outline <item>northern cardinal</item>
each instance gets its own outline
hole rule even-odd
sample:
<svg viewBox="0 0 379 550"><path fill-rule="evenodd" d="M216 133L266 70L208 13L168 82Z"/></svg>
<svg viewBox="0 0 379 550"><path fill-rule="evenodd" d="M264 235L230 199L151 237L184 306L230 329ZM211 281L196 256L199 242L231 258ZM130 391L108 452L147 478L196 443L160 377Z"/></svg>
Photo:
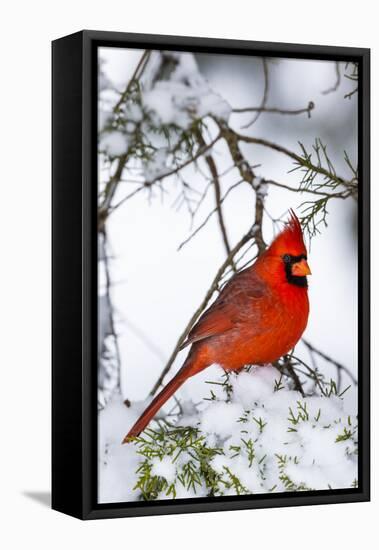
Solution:
<svg viewBox="0 0 379 550"><path fill-rule="evenodd" d="M300 338L307 325L309 306L307 287L307 275L311 274L307 261L307 252L304 244L301 226L297 217L291 209L291 217L280 234L275 238L270 246L260 255L252 266L234 275L224 287L215 301L204 313L189 334L181 348L191 344L191 349L182 367L174 377L153 400L130 430L123 441L124 444L140 434L164 404L188 378L213 364L218 364L226 370L238 371L246 365L272 363L293 348Z"/></svg>

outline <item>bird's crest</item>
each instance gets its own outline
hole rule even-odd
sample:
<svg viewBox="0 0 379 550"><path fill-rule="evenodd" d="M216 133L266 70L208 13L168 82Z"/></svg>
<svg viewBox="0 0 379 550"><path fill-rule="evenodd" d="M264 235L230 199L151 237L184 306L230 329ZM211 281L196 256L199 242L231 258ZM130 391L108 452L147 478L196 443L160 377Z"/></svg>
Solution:
<svg viewBox="0 0 379 550"><path fill-rule="evenodd" d="M300 222L292 208L290 210L290 218L281 232L279 233L270 246L268 250L271 254L280 254L278 255L289 253L295 255L307 254L303 238L303 234Z"/></svg>

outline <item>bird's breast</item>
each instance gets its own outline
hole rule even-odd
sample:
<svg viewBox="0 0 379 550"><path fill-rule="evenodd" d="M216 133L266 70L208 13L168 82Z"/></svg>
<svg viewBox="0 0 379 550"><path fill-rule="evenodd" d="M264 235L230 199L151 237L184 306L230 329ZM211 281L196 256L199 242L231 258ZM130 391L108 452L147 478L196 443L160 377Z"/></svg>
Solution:
<svg viewBox="0 0 379 550"><path fill-rule="evenodd" d="M309 303L306 289L297 288L292 291L273 293L259 304L253 302L250 314L245 310L233 329L209 341L213 362L218 363L228 370L237 370L248 364L254 364L271 363L290 351L296 344L301 337L306 327L309 313Z"/></svg>

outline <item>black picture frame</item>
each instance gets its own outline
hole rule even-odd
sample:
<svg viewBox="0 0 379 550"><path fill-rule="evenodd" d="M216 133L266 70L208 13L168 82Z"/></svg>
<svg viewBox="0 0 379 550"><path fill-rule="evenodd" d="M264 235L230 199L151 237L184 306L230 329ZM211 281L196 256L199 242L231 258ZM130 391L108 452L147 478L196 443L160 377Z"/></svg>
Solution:
<svg viewBox="0 0 379 550"><path fill-rule="evenodd" d="M52 508L81 519L89 519L227 510L366 501L370 499L370 50L361 48L275 43L93 31L87 30L56 40L52 43L52 95L53 99L52 146L53 213L52 368ZM116 504L98 504L96 496L97 478L97 352L96 348L97 326L97 255L96 182L97 50L98 46L118 46L229 54L332 60L353 60L359 63L359 140L358 163L360 176L358 281L359 297L359 387L359 483L357 488L311 492L266 494L244 496L171 500L155 502L128 502Z"/></svg>

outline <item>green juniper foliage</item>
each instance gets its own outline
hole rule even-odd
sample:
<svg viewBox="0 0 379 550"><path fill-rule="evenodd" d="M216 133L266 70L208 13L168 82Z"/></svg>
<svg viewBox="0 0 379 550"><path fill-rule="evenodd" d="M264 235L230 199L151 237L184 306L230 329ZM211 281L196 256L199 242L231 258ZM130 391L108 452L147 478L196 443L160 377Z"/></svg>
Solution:
<svg viewBox="0 0 379 550"><path fill-rule="evenodd" d="M299 142L301 153L295 162L295 167L288 172L300 171L301 177L299 184L299 192L304 192L308 191L314 194L315 197L302 203L301 207L302 211L301 224L311 238L320 232L320 226L327 226L327 218L329 201L336 198L345 199L352 197L356 199L357 195L358 173L357 168L354 167L348 154L345 150L343 158L351 175L350 179L344 179L338 176L334 165L327 151L327 147L320 138L316 138L310 150L307 149L303 143Z"/></svg>
<svg viewBox="0 0 379 550"><path fill-rule="evenodd" d="M324 394L317 398L317 408L312 401L312 397L298 399L298 392L289 392L294 395L293 405L288 405L286 417L279 419L283 423L282 440L277 446L277 453L270 445L270 433L276 430L275 419L270 416L270 399L277 403L275 396L285 388L282 375L272 381L272 397L268 398L267 411L264 403L256 401L237 418L228 437L220 433L211 434L201 429L201 419L208 409L223 403L226 407L236 403L235 392L236 374L225 373L220 382L214 382L220 389L217 395L211 389L211 397L204 400L205 410L199 411L192 426L185 426L154 422L154 429L148 428L133 442L140 460L136 473L137 479L134 489L144 501L165 498L180 498L184 496L210 496L251 494L260 492L301 491L315 489L309 481L312 476L307 475L302 479L303 472L310 468L323 469L316 450L314 456L309 433L322 438L326 436L331 452L334 445L340 457L348 463L356 461L357 449L357 420L344 415L342 409L337 409L343 398L337 394L335 381L324 382ZM168 472L156 470L156 464L170 464ZM349 484L354 486L356 479L353 475ZM330 407L335 407L335 414L331 416ZM328 481L325 488L332 486Z"/></svg>

